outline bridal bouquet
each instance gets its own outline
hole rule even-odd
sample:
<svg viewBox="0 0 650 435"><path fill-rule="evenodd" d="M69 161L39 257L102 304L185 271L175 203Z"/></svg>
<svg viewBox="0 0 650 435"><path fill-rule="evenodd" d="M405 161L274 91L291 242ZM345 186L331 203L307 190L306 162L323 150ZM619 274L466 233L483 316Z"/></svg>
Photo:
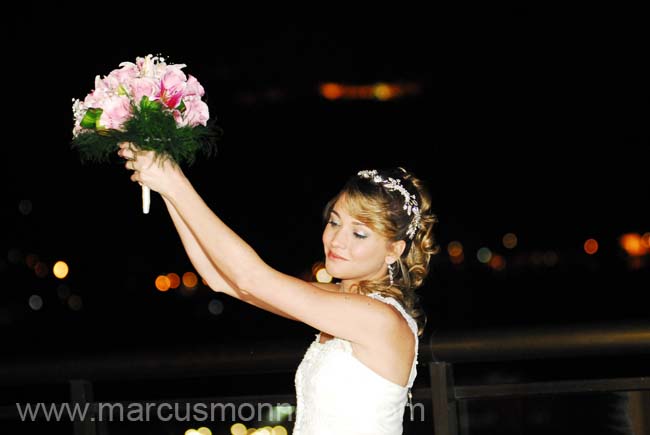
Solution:
<svg viewBox="0 0 650 435"><path fill-rule="evenodd" d="M96 76L94 89L83 100L73 99L74 122L72 147L78 149L82 160L106 161L118 148L120 142L132 142L138 149L155 151L158 157L170 158L177 163L193 163L197 151L202 151L209 155L214 151L219 129L208 126L209 112L207 104L201 99L205 91L196 78L183 72L184 64L166 64L164 57L148 55L136 59L135 63L123 62L105 77ZM143 212L148 214L150 201L150 192L147 186L142 186Z"/></svg>

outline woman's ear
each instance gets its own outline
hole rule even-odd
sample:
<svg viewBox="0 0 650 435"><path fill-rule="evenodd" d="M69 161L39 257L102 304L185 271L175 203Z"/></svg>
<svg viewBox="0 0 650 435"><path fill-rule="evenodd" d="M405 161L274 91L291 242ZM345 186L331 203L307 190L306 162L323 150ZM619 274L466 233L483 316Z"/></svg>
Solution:
<svg viewBox="0 0 650 435"><path fill-rule="evenodd" d="M391 264L401 257L404 251L406 246L406 242L404 240L400 240L395 242L391 242L389 248L389 255L387 258L387 263ZM395 258L391 258L392 255Z"/></svg>

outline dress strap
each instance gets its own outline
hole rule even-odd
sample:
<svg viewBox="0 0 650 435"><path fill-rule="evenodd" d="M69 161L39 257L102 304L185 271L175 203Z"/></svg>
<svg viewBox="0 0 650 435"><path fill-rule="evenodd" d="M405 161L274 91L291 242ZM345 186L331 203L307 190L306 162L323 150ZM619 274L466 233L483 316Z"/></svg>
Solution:
<svg viewBox="0 0 650 435"><path fill-rule="evenodd" d="M409 378L408 385L409 389L413 384L413 382L417 374L417 367L416 369L418 354L418 348L419 342L417 322L413 318L412 316L408 314L402 305L394 298L383 296L377 293L369 293L367 296L388 304L396 308L400 312L407 322L414 335L415 341L415 353L411 371Z"/></svg>

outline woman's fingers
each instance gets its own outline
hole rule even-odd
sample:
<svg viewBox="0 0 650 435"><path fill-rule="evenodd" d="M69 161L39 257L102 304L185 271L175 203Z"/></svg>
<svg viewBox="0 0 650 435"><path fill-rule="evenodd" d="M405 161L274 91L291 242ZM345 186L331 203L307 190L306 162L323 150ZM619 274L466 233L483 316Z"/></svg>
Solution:
<svg viewBox="0 0 650 435"><path fill-rule="evenodd" d="M124 167L128 170L135 171L131 178L132 181L136 181L142 185L141 179L139 177L139 171L143 169L148 169L153 163L155 159L155 152L150 150L139 150L129 143L125 142L118 144L119 148L117 154L121 157L125 159Z"/></svg>

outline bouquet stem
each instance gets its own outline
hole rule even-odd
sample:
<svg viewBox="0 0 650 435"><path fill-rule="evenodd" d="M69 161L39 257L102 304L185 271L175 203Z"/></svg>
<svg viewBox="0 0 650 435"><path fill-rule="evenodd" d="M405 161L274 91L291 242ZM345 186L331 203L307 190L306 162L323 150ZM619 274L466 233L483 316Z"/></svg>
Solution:
<svg viewBox="0 0 650 435"><path fill-rule="evenodd" d="M147 214L149 213L150 205L150 188L144 185L142 187L142 208L143 214Z"/></svg>

